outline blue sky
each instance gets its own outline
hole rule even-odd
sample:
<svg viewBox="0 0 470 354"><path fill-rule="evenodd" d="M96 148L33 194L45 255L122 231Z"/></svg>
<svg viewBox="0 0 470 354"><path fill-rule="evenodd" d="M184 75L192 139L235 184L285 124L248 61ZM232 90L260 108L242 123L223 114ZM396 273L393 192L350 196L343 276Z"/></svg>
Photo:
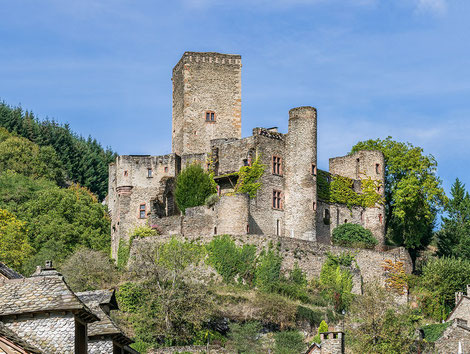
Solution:
<svg viewBox="0 0 470 354"><path fill-rule="evenodd" d="M278 126L286 133L289 108L310 104L318 109L318 137L319 167L326 169L329 157L345 155L358 140L388 136L420 146L438 159L440 175L447 191L457 176L470 188L470 118L470 20L470 0L218 0L0 0L0 98L12 105L20 105L40 116L70 123L73 130L85 136L91 135L121 154L163 154L171 151L171 69L185 51L213 51L242 54L242 103L243 135L248 136L254 126Z"/></svg>

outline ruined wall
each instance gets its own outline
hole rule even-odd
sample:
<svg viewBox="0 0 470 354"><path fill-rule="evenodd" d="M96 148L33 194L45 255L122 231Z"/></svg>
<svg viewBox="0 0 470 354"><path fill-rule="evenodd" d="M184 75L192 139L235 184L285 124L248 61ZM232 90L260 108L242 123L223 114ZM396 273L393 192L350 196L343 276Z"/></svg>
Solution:
<svg viewBox="0 0 470 354"><path fill-rule="evenodd" d="M316 182L316 175L312 174L312 165L317 166L317 116L316 109L312 107L300 107L289 110L289 125L286 144L285 173L285 231L288 236L312 241L316 241L315 216L314 205L317 201Z"/></svg>
<svg viewBox="0 0 470 354"><path fill-rule="evenodd" d="M374 180L384 181L384 156L382 152L378 151L360 151L353 154L340 157L329 158L329 172L331 173L358 180L370 177Z"/></svg>
<svg viewBox="0 0 470 354"><path fill-rule="evenodd" d="M175 177L179 169L179 158L173 154L163 156L135 155L128 155L118 156L115 163L110 165L109 170L110 176L108 190L108 206L111 218L112 257L116 258L120 239L128 240L129 234L136 226L144 225L148 223L147 219L154 207L152 203L159 201L160 211L164 211L167 216L178 212L175 207L173 198L168 194L167 184L171 178ZM145 217L140 217L140 205L145 205Z"/></svg>
<svg viewBox="0 0 470 354"><path fill-rule="evenodd" d="M53 354L74 353L75 337L75 319L74 315L70 313L62 314L56 314L53 313L41 315L39 314L34 317L21 317L14 319L2 319L2 322L10 329L16 333L20 334L22 338L44 352Z"/></svg>
<svg viewBox="0 0 470 354"><path fill-rule="evenodd" d="M195 153L210 152L210 140L221 138L241 138L241 56L215 53L207 53L185 52L180 60L173 70L173 111L172 152L181 155ZM206 120L206 111L215 112L215 118L212 122Z"/></svg>
<svg viewBox="0 0 470 354"><path fill-rule="evenodd" d="M326 203L319 200L317 203L316 226L316 232L317 242L327 244L331 244L333 230L338 226L347 223L359 224L364 226L364 220L365 208L354 206L349 209L346 205L333 203Z"/></svg>

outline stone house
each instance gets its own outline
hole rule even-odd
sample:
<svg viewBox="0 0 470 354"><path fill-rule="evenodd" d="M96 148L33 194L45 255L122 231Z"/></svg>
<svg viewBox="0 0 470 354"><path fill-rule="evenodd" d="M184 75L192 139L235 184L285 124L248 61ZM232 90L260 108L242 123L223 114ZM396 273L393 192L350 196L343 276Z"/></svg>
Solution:
<svg viewBox="0 0 470 354"><path fill-rule="evenodd" d="M339 332L331 331L329 332L320 333L321 344L313 343L308 349L305 354L344 354L345 349L344 346L344 332Z"/></svg>
<svg viewBox="0 0 470 354"><path fill-rule="evenodd" d="M50 264L44 268L39 268L33 276L26 278L0 279L0 321L4 330L15 335L30 346L42 352L53 353L70 353L83 354L88 352L87 325L100 319L70 290L63 278ZM34 350L23 347L26 352L34 352ZM14 343L18 340L9 339Z"/></svg>
<svg viewBox="0 0 470 354"><path fill-rule="evenodd" d="M39 353L43 352L33 346L29 343L22 339L15 333L8 328L2 323L0 321L0 354L22 354Z"/></svg>
<svg viewBox="0 0 470 354"><path fill-rule="evenodd" d="M254 128L251 136L241 138L241 56L216 53L185 52L173 70L172 153L160 156L142 155L119 155L109 168L109 183L107 201L111 217L112 256L116 259L120 241L128 242L130 232L137 226L149 224L159 228L163 234L243 234L280 236L327 244L331 244L331 233L336 226L346 223L356 223L370 229L379 243L379 250L384 244L384 206L378 203L370 207L350 206L331 202L322 197L319 185L327 184L338 175L352 180L351 189L361 194L363 181L371 179L377 183L377 194L384 196L384 155L377 151L363 151L329 160L329 173L317 169L317 110L312 107L291 108L288 115L288 133L280 133L277 128ZM190 210L182 217L175 204L173 192L176 177L180 171L191 163L197 163L213 172L221 200L210 210ZM237 181L237 172L243 166L250 166L257 157L266 167L257 196L251 199L243 196L222 197L232 191Z"/></svg>
<svg viewBox="0 0 470 354"><path fill-rule="evenodd" d="M125 335L113 321L110 316L111 310L119 310L115 295L115 289L110 290L102 290L82 292L76 293L77 297L101 320L88 324L88 351L90 354L111 353L118 354L139 353L128 346L134 341Z"/></svg>
<svg viewBox="0 0 470 354"><path fill-rule="evenodd" d="M470 285L467 285L467 293L457 292L455 295L455 306L445 322L453 322L444 331L439 339L434 342L435 350L439 353L457 353L460 346L464 353L470 352L470 325L469 327L470 319Z"/></svg>

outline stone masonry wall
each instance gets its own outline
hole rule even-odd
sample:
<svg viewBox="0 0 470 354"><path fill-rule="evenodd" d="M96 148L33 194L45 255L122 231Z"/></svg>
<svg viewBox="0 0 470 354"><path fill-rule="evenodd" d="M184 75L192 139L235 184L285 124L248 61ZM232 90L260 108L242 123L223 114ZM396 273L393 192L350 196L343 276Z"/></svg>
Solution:
<svg viewBox="0 0 470 354"><path fill-rule="evenodd" d="M161 156L146 156L128 155L118 156L115 163L110 165L110 174L108 192L108 206L112 222L111 229L112 251L112 256L116 258L120 239L128 240L129 235L135 227L147 224L147 218L152 208L152 200L164 196L165 184L168 180L168 178L176 176L179 168L179 158L173 154ZM145 218L140 218L140 205L145 205ZM172 202L171 208L166 208L171 216L174 211ZM159 201L164 204L165 200Z"/></svg>
<svg viewBox="0 0 470 354"><path fill-rule="evenodd" d="M64 314L36 315L33 317L22 317L12 320L6 319L2 321L5 325L25 340L46 353L57 354L70 354L74 353L75 335L75 321L73 313Z"/></svg>
<svg viewBox="0 0 470 354"><path fill-rule="evenodd" d="M459 319L461 319L466 320L469 325L470 325L470 298L467 296L462 296L460 304L454 309L450 315L447 320L448 321Z"/></svg>
<svg viewBox="0 0 470 354"><path fill-rule="evenodd" d="M321 334L321 354L344 354L344 334L340 332L329 332Z"/></svg>
<svg viewBox="0 0 470 354"><path fill-rule="evenodd" d="M113 342L111 338L107 338L109 339L93 339L89 340L88 345L88 353L91 354L113 353Z"/></svg>
<svg viewBox="0 0 470 354"><path fill-rule="evenodd" d="M381 251L362 249L353 249L328 245L320 244L314 242L287 237L280 237L272 235L262 235L245 234L241 235L232 235L237 245L252 244L256 246L259 252L263 249L267 249L270 244L278 249L283 258L283 263L282 268L287 271L293 269L296 262L303 271L304 271L309 279L320 276L321 268L327 258L327 253L331 253L337 255L346 252L354 254L363 282L377 281L384 286L387 276L384 271L383 266L385 260L400 261L404 263L404 268L407 273L411 273L412 269L412 264L411 259L407 251L401 247L386 251ZM184 240L207 243L213 239L214 235L210 234L200 234L188 236L175 236ZM133 249L139 247L140 243L165 242L169 240L171 236L158 236L153 238L136 239L133 243ZM354 293L360 293L360 279L354 273Z"/></svg>
<svg viewBox="0 0 470 354"><path fill-rule="evenodd" d="M312 173L312 166L317 166L317 116L316 109L312 107L300 107L289 110L289 129L286 144L285 173L285 228L286 236L313 241L316 241L315 215L314 206L317 201L316 182L316 175Z"/></svg>
<svg viewBox="0 0 470 354"><path fill-rule="evenodd" d="M241 138L241 56L215 53L202 53L186 52L173 70L173 118L172 151L179 155L197 153L210 152L210 140L221 138ZM211 111L215 113L215 121L206 121L206 111Z"/></svg>
<svg viewBox="0 0 470 354"><path fill-rule="evenodd" d="M434 344L434 349L433 353L445 354L450 353L458 353L459 345L460 341L462 345L463 353L468 353L470 346L470 328L466 326L457 325L457 321L454 321L452 325L447 328L442 335Z"/></svg>

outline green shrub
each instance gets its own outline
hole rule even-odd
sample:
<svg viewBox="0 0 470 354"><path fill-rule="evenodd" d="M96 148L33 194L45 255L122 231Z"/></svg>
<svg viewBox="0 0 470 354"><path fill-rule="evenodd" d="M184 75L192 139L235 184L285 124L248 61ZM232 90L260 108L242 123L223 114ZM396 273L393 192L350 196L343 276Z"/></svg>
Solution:
<svg viewBox="0 0 470 354"><path fill-rule="evenodd" d="M327 295L331 303L333 303L336 311L339 312L348 308L353 298L351 291L353 285L351 272L346 268L338 264L334 258L327 258L321 269L320 278L320 283L325 289Z"/></svg>
<svg viewBox="0 0 470 354"><path fill-rule="evenodd" d="M329 328L328 329L328 324L323 320L322 320L319 326L317 331L317 335L314 337L313 342L319 344L321 344L321 340L320 333L323 333L328 332Z"/></svg>
<svg viewBox="0 0 470 354"><path fill-rule="evenodd" d="M116 296L119 306L120 310L123 311L133 313L137 312L147 300L146 292L139 284L131 282L126 282L120 286Z"/></svg>
<svg viewBox="0 0 470 354"><path fill-rule="evenodd" d="M349 247L362 248L373 248L379 243L373 236L371 231L357 224L346 223L336 227L333 231L332 236L332 240L333 244L341 246Z"/></svg>
<svg viewBox="0 0 470 354"><path fill-rule="evenodd" d="M275 343L274 353L279 354L287 354L304 353L306 345L303 340L303 335L298 331L291 330L293 331L288 331L278 332L274 335Z"/></svg>
<svg viewBox="0 0 470 354"><path fill-rule="evenodd" d="M238 173L238 178L237 183L234 189L234 193L238 194L242 194L247 193L251 199L252 198L256 197L257 192L262 184L258 181L264 173L265 167L264 165L260 163L260 157L258 154L250 166L242 166Z"/></svg>
<svg viewBox="0 0 470 354"><path fill-rule="evenodd" d="M279 284L281 280L281 274L282 256L280 256L278 252L276 252L272 249L268 249L268 251L263 251L260 255L258 265L256 269L255 278L256 286L261 290L267 292L275 292L279 288Z"/></svg>
<svg viewBox="0 0 470 354"><path fill-rule="evenodd" d="M222 235L214 238L206 247L208 254L208 263L214 267L226 283L233 283L237 277L239 282L244 282L252 286L256 264L256 247L252 245L243 245L242 247L238 247L229 235Z"/></svg>
<svg viewBox="0 0 470 354"><path fill-rule="evenodd" d="M203 205L208 197L217 192L217 186L211 175L204 171L202 167L196 164L194 164L187 167L178 175L175 190L175 198L178 208L184 213L187 208Z"/></svg>

